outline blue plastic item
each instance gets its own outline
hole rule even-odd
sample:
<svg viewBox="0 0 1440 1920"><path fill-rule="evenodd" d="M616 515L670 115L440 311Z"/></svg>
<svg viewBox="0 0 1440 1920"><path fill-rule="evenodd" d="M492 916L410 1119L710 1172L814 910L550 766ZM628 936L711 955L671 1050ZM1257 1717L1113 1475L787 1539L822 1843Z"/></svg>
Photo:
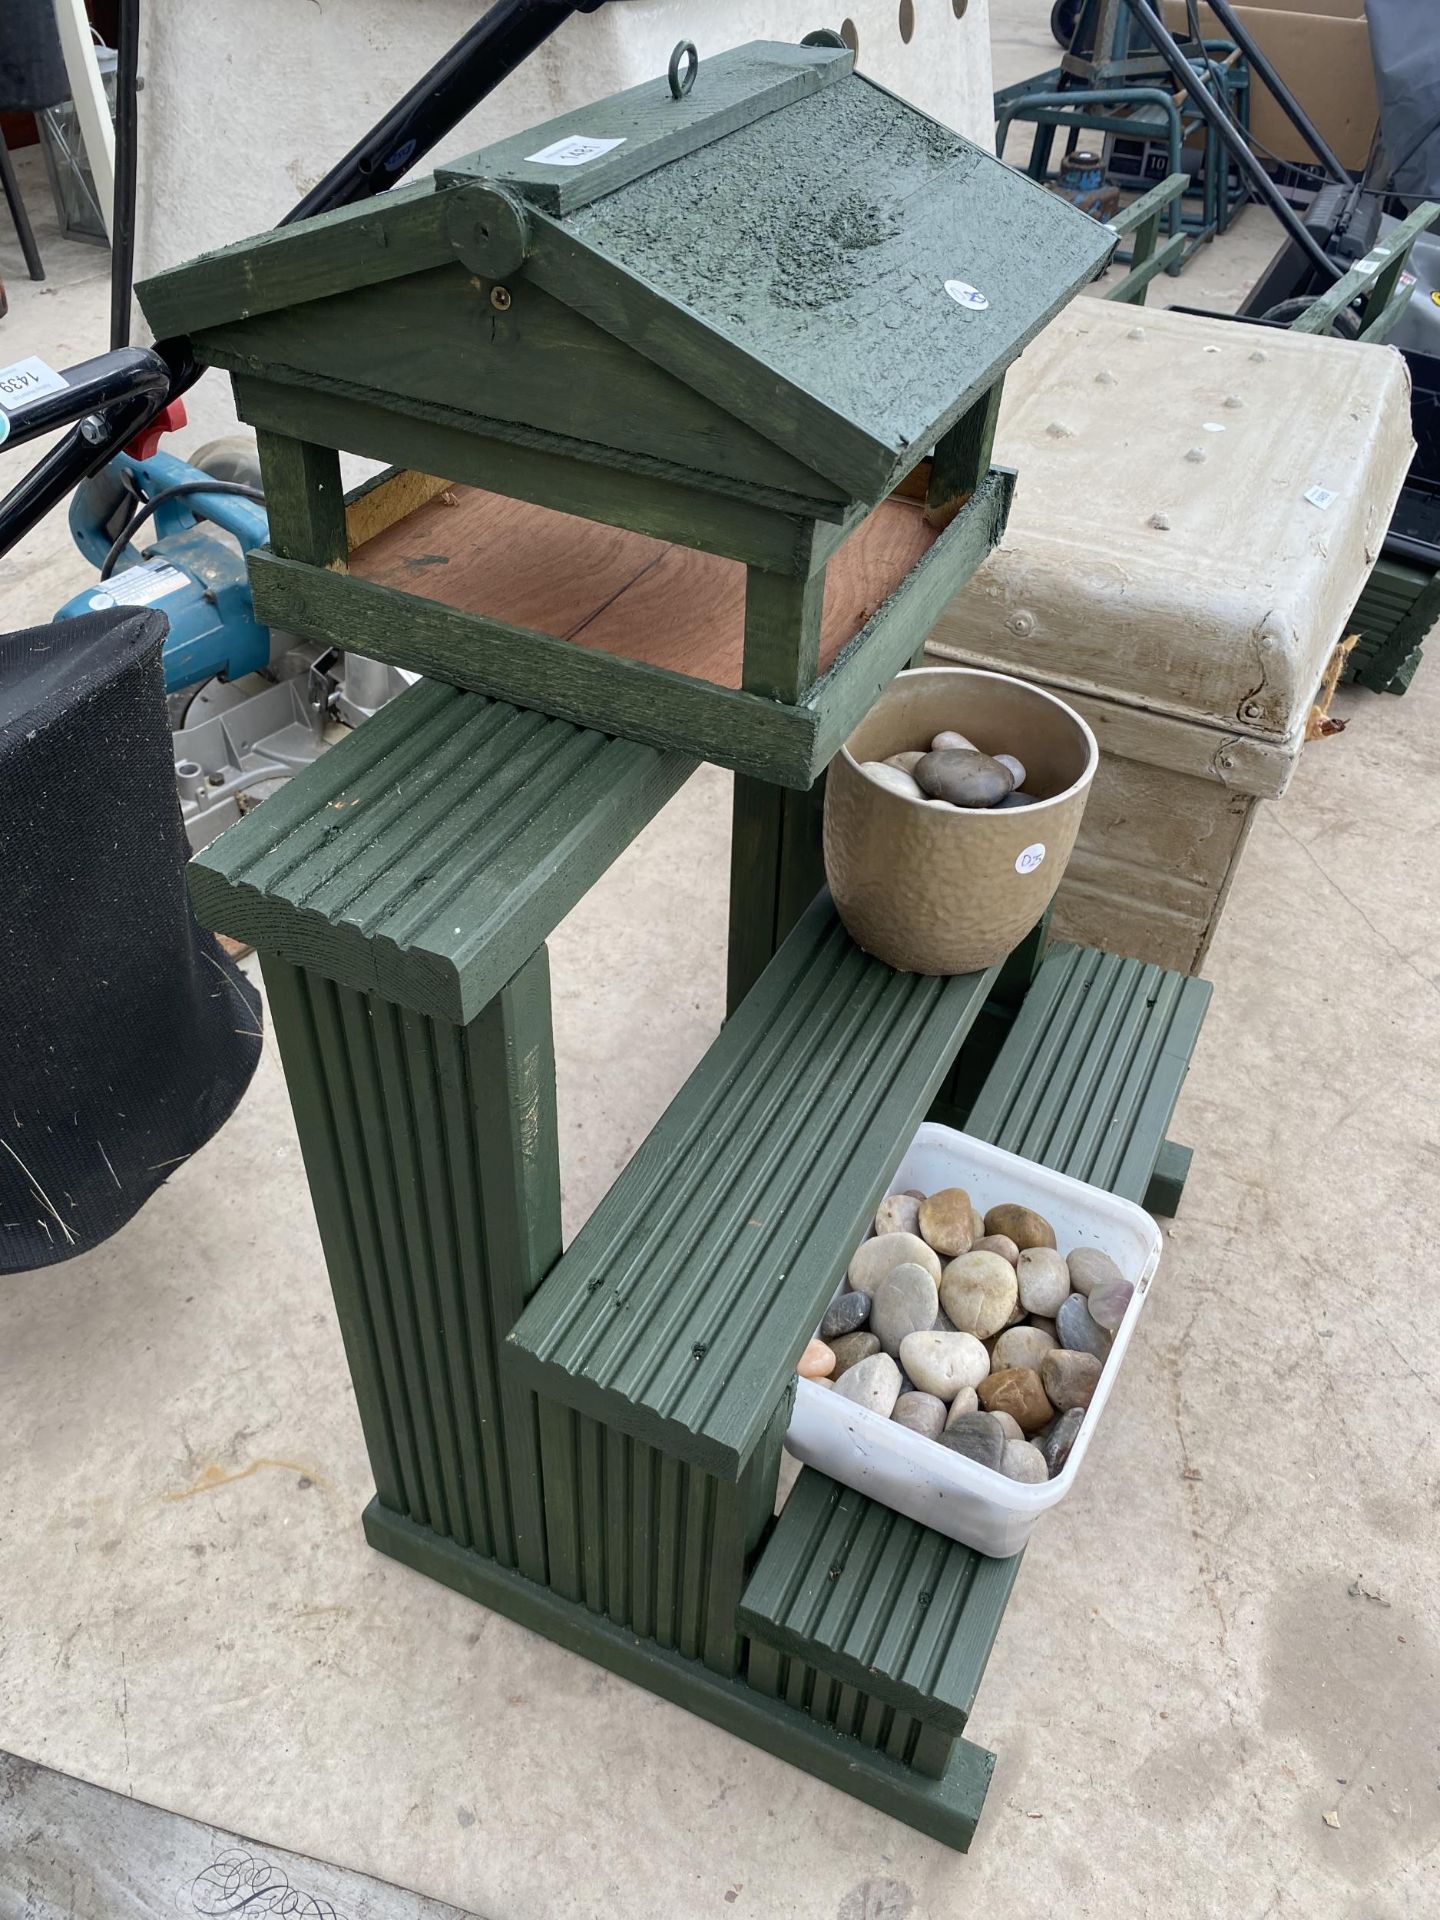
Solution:
<svg viewBox="0 0 1440 1920"><path fill-rule="evenodd" d="M271 656L270 630L255 621L244 554L269 540L264 507L241 496L216 491L193 493L161 502L118 557L110 577L77 594L56 612L60 620L120 605L151 606L166 615L171 629L163 650L166 690L171 693L217 677L234 680L268 666ZM122 453L77 489L70 502L69 523L78 549L99 567L135 505L179 484L204 482L211 477L171 455L159 451L143 461Z"/></svg>

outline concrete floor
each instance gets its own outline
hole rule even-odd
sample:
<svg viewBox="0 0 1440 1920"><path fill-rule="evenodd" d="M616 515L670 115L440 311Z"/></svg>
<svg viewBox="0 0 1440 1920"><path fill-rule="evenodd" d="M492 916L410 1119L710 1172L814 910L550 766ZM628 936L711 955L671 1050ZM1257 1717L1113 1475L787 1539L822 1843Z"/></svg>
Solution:
<svg viewBox="0 0 1440 1920"><path fill-rule="evenodd" d="M1217 993L1175 1129L1197 1148L1194 1176L1152 1298L1075 1495L1036 1532L970 1728L1000 1759L975 1851L964 1859L368 1551L358 1528L369 1479L274 1048L235 1118L119 1236L87 1258L0 1286L0 1747L192 1817L491 1915L937 1920L963 1910L1021 1920L1073 1915L1388 1920L1440 1910L1440 1468L1430 1271L1440 1230L1440 937L1439 664L1428 663L1403 701L1343 691L1346 734L1307 750L1290 794L1262 810L1208 969ZM715 1032L720 1010L727 782L704 769L553 940L568 1214L581 1219ZM72 359L104 333L94 256L54 246L57 296L31 293L0 231L16 348ZM0 567L8 624L39 616L86 577L53 530ZM1159 295L1199 303L1247 285L1270 240L1256 214ZM1040 0L1024 0L1025 41L997 35L997 84L1046 62Z"/></svg>

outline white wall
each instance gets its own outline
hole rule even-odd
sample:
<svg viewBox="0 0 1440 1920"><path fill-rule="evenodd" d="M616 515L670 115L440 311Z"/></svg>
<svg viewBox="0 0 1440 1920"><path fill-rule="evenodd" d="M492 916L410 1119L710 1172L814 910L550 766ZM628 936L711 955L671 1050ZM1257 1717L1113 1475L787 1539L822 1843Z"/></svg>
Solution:
<svg viewBox="0 0 1440 1920"><path fill-rule="evenodd" d="M148 0L145 19L136 278L273 225L484 10L477 0ZM909 46L901 43L899 0L616 0L594 15L577 15L475 111L425 163L451 158L586 102L663 73L673 44L689 37L704 56L755 38L797 40L816 26L852 20L858 32L860 70L970 137L989 145L992 136L988 0L969 0L960 19L951 0L912 0L916 26ZM175 442L180 449L234 427L226 379L209 374L186 400L193 427Z"/></svg>

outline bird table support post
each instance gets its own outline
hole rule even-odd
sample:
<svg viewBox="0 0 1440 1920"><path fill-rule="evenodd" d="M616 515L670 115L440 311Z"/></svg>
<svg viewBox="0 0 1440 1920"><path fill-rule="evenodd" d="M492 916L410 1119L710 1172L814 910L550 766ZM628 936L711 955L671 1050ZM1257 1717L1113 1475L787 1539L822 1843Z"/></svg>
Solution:
<svg viewBox="0 0 1440 1920"><path fill-rule="evenodd" d="M337 451L265 429L257 434L272 551L284 558L344 572L348 561L344 497Z"/></svg>
<svg viewBox="0 0 1440 1920"><path fill-rule="evenodd" d="M727 980L727 1013L733 1013L823 882L822 828L823 778L801 792L737 773L734 784ZM825 590L824 566L803 578L773 573L751 565L747 571L743 688L795 705L803 701L818 675L820 632Z"/></svg>
<svg viewBox="0 0 1440 1920"><path fill-rule="evenodd" d="M925 520L942 532L971 498L990 466L1004 380L996 380L938 440L931 459L925 499ZM909 664L919 668L926 662L923 636Z"/></svg>

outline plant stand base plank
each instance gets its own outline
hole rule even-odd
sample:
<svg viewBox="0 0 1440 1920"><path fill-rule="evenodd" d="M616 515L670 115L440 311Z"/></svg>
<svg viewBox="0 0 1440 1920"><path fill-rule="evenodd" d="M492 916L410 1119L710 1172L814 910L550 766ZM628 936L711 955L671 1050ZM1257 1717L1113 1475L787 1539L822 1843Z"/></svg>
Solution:
<svg viewBox="0 0 1440 1920"><path fill-rule="evenodd" d="M507 1348L522 1378L537 1391L722 1479L739 1480L761 1440L835 1284L955 1053L984 1002L997 969L948 979L896 973L853 945L825 894L816 900L592 1216L516 1327Z"/></svg>
<svg viewBox="0 0 1440 1920"><path fill-rule="evenodd" d="M743 1677L719 1675L699 1661L640 1635L389 1510L376 1500L365 1511L364 1526L370 1544L410 1567L685 1709L951 1848L964 1852L971 1844L994 1766L992 1754L960 1738L943 1777L933 1779L813 1718L809 1713L747 1685Z"/></svg>
<svg viewBox="0 0 1440 1920"><path fill-rule="evenodd" d="M1440 615L1440 571L1430 572L1382 553L1351 616L1348 629L1360 635L1347 660L1341 677L1374 691L1404 694L1420 664L1422 645Z"/></svg>

